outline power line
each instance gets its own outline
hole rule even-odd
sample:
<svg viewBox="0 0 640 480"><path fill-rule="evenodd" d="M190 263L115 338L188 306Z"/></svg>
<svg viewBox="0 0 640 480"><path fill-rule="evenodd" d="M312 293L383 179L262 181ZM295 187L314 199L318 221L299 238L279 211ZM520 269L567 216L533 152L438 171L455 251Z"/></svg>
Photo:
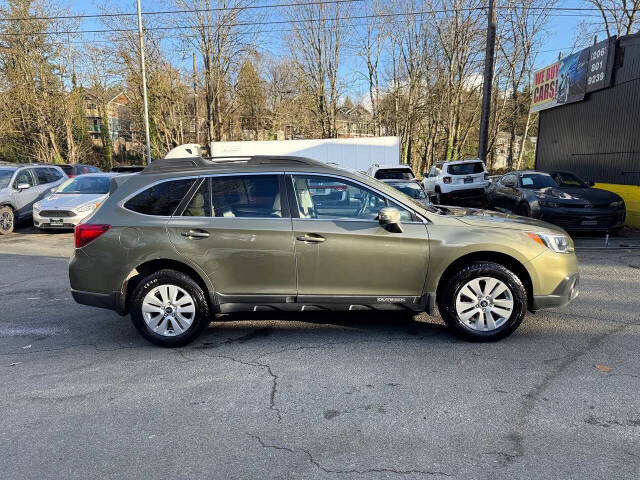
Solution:
<svg viewBox="0 0 640 480"><path fill-rule="evenodd" d="M218 11L247 10L257 9L280 8L300 6L333 4L352 3L360 3L366 0L317 0L303 3L287 3L264 5L251 5L243 7L220 7L196 9L168 10L142 12L143 16L167 15L180 14L213 12ZM137 12L119 12L115 13L87 14L80 14L49 16L40 16L20 17L0 18L0 21L25 21L48 20L62 20L107 18L136 16ZM525 10L546 11L581 12L601 12L601 9L594 7L540 7L531 6L522 8ZM449 12L458 12L468 10L484 10L486 7L475 7L471 8L449 9L444 10L434 11L434 13ZM505 5L502 6L497 5L496 9L506 10L514 7Z"/></svg>
<svg viewBox="0 0 640 480"><path fill-rule="evenodd" d="M467 12L484 10L484 7L467 7L469 8L430 10L426 10L411 12L384 13L330 18L325 17L319 18L291 19L267 21L245 22L239 22L215 25L217 28L221 27L256 26L309 23L317 22L351 20L416 16L430 14L456 12ZM118 29L78 30L23 32L16 32L0 33L1 36L55 35L64 34L76 35L81 34L118 33L135 32L135 29L116 28ZM204 25L175 25L173 26L161 26L144 28L148 31L177 30L184 29L199 29L205 27ZM351 1L363 1L361 0L348 0ZM568 16L574 16L569 13Z"/></svg>
<svg viewBox="0 0 640 480"><path fill-rule="evenodd" d="M245 10L286 7L349 3L362 2L366 0L317 0L303 3L288 3L265 5L250 5L243 7L220 7L197 9L171 10L142 12L142 16L166 15L177 14L200 13L220 11ZM109 18L118 17L137 16L137 12L120 12L116 13L86 14L81 14L50 16L16 17L8 18L0 18L0 21L20 21L43 20L91 19L100 18Z"/></svg>

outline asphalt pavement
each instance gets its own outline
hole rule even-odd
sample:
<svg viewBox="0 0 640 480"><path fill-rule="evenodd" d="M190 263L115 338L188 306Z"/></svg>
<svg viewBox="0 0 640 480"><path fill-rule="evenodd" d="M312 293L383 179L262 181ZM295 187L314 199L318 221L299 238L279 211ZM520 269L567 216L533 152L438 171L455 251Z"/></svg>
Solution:
<svg viewBox="0 0 640 480"><path fill-rule="evenodd" d="M195 344L171 351L150 345L138 335L128 319L109 311L74 304L69 292L66 263L73 241L70 233L40 234L27 229L0 239L0 289L2 296L0 327L0 479L60 479L91 478L262 479L561 478L565 479L640 478L640 249L580 250L581 295L566 308L530 314L516 333L503 341L488 344L466 343L450 335L438 317L334 313L272 317L238 316L217 318ZM578 239L578 245L590 246L590 239Z"/></svg>

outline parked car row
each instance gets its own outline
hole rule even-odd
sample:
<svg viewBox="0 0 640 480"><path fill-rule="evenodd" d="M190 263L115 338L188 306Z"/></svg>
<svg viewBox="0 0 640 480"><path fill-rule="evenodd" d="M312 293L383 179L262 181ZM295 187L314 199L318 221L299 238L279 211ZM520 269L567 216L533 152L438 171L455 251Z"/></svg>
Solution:
<svg viewBox="0 0 640 480"><path fill-rule="evenodd" d="M109 194L109 176L115 175L102 173L100 169L94 166L81 164L63 165L35 164L0 164L0 234L10 234L19 222L33 219L34 226L41 229L62 228L72 228L85 217Z"/></svg>
<svg viewBox="0 0 640 480"><path fill-rule="evenodd" d="M478 159L435 163L419 183L409 166L395 166L383 167L376 165L366 173L392 186L425 204L431 202L437 205L454 205L474 201L487 208L505 213L535 218L557 225L569 231L611 231L621 228L625 223L626 209L623 199L615 193L595 188L593 182L588 182L571 172L562 171L544 172L527 170L510 172L500 176L490 176L484 163Z"/></svg>

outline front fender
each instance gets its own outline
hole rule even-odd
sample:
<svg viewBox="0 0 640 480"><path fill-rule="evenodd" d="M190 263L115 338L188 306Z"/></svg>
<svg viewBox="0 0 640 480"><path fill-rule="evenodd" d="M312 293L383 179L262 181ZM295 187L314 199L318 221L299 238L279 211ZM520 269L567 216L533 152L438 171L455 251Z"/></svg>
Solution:
<svg viewBox="0 0 640 480"><path fill-rule="evenodd" d="M451 224L453 225L439 225L435 227L427 227L438 231L429 234L430 254L429 268L425 288L426 292L435 292L444 272L455 262L468 255L485 253L489 256L496 253L508 256L519 263L528 271L535 289L537 283L537 274L528 266L529 262L546 251L545 247L528 238L523 231L518 229L477 227Z"/></svg>

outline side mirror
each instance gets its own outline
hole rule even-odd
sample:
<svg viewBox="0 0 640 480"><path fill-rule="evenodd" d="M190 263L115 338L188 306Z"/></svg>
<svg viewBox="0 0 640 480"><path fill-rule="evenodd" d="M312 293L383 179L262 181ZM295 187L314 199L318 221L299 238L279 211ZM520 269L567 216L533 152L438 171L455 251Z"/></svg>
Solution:
<svg viewBox="0 0 640 480"><path fill-rule="evenodd" d="M20 183L17 185L17 189L20 191L30 188L30 185L26 183Z"/></svg>
<svg viewBox="0 0 640 480"><path fill-rule="evenodd" d="M385 207L380 210L377 217L380 225L387 230L393 233L402 233L403 231L401 224L401 216L400 212L396 209L391 207Z"/></svg>
<svg viewBox="0 0 640 480"><path fill-rule="evenodd" d="M595 182L590 180L589 182L588 180L588 184L590 187L594 187L595 186Z"/></svg>

